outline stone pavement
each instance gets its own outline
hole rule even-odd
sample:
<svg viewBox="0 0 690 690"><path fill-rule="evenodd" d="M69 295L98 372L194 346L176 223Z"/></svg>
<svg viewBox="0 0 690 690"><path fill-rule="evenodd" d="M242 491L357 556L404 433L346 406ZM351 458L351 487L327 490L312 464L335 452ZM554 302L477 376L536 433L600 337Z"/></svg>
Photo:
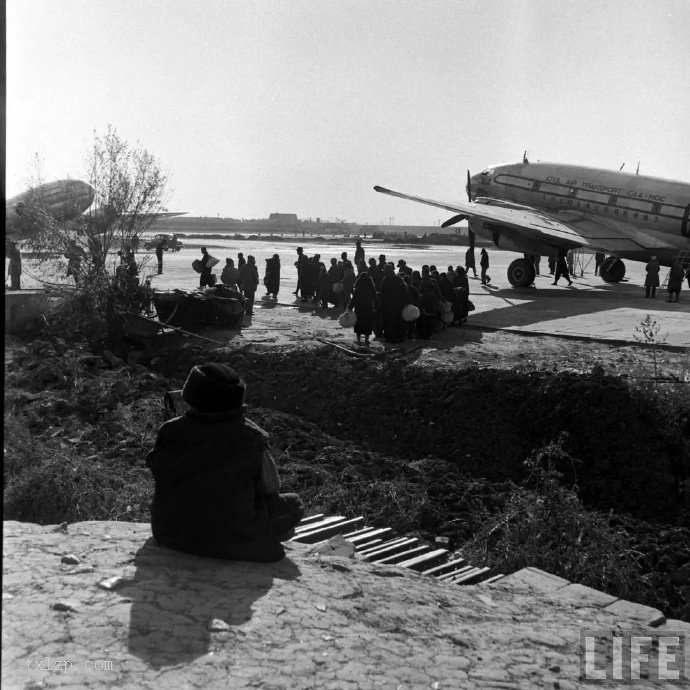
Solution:
<svg viewBox="0 0 690 690"><path fill-rule="evenodd" d="M453 586L396 566L373 565L326 548L289 542L287 558L276 564L260 564L202 559L158 547L151 538L148 523L87 522L55 527L13 522L4 522L2 688L249 688L286 689L541 688L562 689L586 687L580 679L580 633L584 630L690 631L690 624L665 620L658 610L636 605L530 568L486 586ZM649 677L643 687L669 687L669 683Z"/></svg>

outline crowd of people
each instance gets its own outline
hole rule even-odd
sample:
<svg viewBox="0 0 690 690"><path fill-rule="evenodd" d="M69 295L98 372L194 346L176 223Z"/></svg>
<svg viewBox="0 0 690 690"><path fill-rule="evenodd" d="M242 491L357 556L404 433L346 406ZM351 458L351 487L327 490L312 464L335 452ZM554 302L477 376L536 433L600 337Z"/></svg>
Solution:
<svg viewBox="0 0 690 690"><path fill-rule="evenodd" d="M318 254L308 257L302 247L297 247L295 265L297 275L294 294L301 303L338 312L352 311L356 314L355 332L358 342L368 344L372 333L390 342L401 342L407 338L430 338L433 333L448 326L460 326L474 307L469 299L470 292L467 270L476 271L473 251L467 250L466 266L448 266L445 272L430 264L414 271L403 258L396 263L387 260L385 254L366 260L365 251L358 239L352 261L344 250L339 259L334 257L327 262ZM227 257L219 281L233 294L244 297L246 314L251 315L260 280L255 258L238 253L237 261ZM278 253L266 260L263 282L266 292L264 299L277 301L280 290L281 262ZM200 276L200 287L213 286L216 279L211 273L208 251L202 247L202 256L197 267L203 266ZM487 282L488 254L482 249L482 279ZM402 313L410 305L416 308Z"/></svg>

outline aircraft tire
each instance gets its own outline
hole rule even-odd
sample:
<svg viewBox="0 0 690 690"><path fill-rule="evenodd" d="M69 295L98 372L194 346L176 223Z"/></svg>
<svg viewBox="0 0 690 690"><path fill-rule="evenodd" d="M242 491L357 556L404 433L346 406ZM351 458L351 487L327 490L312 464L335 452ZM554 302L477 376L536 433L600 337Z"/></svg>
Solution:
<svg viewBox="0 0 690 690"><path fill-rule="evenodd" d="M514 261L510 264L507 270L507 276L510 283L513 287L527 287L533 284L535 279L535 270L533 264L529 261L523 258Z"/></svg>
<svg viewBox="0 0 690 690"><path fill-rule="evenodd" d="M626 272L626 268L623 261L616 257L608 257L603 262L600 268L600 275L603 280L608 283L613 283L620 282L624 277Z"/></svg>

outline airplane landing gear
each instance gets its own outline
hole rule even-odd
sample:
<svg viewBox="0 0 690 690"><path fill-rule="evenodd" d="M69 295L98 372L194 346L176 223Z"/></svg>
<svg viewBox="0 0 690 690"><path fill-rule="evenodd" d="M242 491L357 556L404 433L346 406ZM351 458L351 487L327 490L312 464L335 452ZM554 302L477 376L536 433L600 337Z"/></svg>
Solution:
<svg viewBox="0 0 690 690"><path fill-rule="evenodd" d="M510 264L507 270L507 276L510 283L513 287L528 287L534 283L535 275L535 270L533 264L524 258L515 260Z"/></svg>
<svg viewBox="0 0 690 690"><path fill-rule="evenodd" d="M601 264L599 273L603 280L608 283L613 283L621 281L624 278L626 270L625 264L618 257L608 257Z"/></svg>

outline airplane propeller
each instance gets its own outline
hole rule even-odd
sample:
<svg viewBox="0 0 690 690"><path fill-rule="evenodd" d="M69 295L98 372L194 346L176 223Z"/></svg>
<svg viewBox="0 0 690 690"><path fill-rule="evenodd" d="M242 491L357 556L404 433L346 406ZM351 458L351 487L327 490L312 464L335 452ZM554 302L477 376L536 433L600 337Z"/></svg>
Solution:
<svg viewBox="0 0 690 690"><path fill-rule="evenodd" d="M451 226L459 222L468 218L468 216L464 214L461 214L454 216L442 223L440 227L445 228Z"/></svg>
<svg viewBox="0 0 690 690"><path fill-rule="evenodd" d="M474 231L470 228L468 223L468 236L469 246L472 252L474 252L475 244L475 235ZM471 184L471 178L469 168L467 171L467 186L466 188L468 196L468 201L472 203Z"/></svg>
<svg viewBox="0 0 690 690"><path fill-rule="evenodd" d="M445 228L451 226L461 221L469 218L470 217L464 214L459 214L452 217L441 224L441 228ZM468 226L468 233L469 245L472 251L474 251L475 241L475 234ZM467 169L467 188L468 200L472 202L471 191L470 171Z"/></svg>

